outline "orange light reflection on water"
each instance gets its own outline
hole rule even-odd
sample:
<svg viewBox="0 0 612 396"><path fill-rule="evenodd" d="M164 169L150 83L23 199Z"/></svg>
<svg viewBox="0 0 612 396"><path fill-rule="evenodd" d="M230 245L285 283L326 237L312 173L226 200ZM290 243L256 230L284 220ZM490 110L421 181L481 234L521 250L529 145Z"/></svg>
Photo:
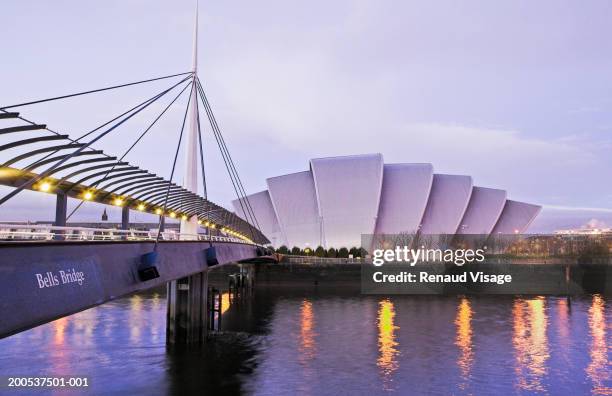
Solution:
<svg viewBox="0 0 612 396"><path fill-rule="evenodd" d="M68 323L68 317L64 317L51 322L54 329L54 345L59 346L63 346L64 344L66 327Z"/></svg>
<svg viewBox="0 0 612 396"><path fill-rule="evenodd" d="M570 336L569 331L569 307L567 299L559 299L557 303L557 314L558 332L560 340L564 345L568 345Z"/></svg>
<svg viewBox="0 0 612 396"><path fill-rule="evenodd" d="M316 351L316 347L314 327L314 316L312 302L305 300L301 303L300 312L300 347L299 349L302 363L312 359L315 355Z"/></svg>
<svg viewBox="0 0 612 396"><path fill-rule="evenodd" d="M396 330L400 329L395 324L395 308L393 303L388 300L383 300L379 302L378 317L378 339L379 355L377 363L384 380L383 389L389 389L392 379L392 375L399 367L399 363L398 359L399 351L397 348L398 344L396 340Z"/></svg>
<svg viewBox="0 0 612 396"><path fill-rule="evenodd" d="M542 382L543 378L547 373L548 369L546 364L550 356L549 351L547 335L548 318L545 309L545 298L540 297L530 300L517 299L514 303L513 312L514 327L513 342L515 353L515 370L517 381L517 388L532 392L546 392Z"/></svg>
<svg viewBox="0 0 612 396"><path fill-rule="evenodd" d="M472 309L469 300L466 298L462 298L458 306L456 319L455 320L457 336L456 336L455 345L459 346L460 354L457 364L461 372L461 376L464 382L459 385L461 389L465 389L467 386L467 381L469 380L474 356L472 341L472 328L471 324L472 316Z"/></svg>
<svg viewBox="0 0 612 396"><path fill-rule="evenodd" d="M609 362L608 361L608 348L606 338L605 304L603 298L599 295L593 295L592 302L589 312L589 317L588 322L590 331L591 339L590 355L591 361L586 370L587 375L591 380L593 384L592 394L601 395L612 395L612 387L604 385L609 382L612 376Z"/></svg>
<svg viewBox="0 0 612 396"><path fill-rule="evenodd" d="M141 342L141 326L143 326L142 320L143 314L143 303L141 295L133 295L130 299L130 310L128 318L128 324L130 332L130 342L134 344Z"/></svg>

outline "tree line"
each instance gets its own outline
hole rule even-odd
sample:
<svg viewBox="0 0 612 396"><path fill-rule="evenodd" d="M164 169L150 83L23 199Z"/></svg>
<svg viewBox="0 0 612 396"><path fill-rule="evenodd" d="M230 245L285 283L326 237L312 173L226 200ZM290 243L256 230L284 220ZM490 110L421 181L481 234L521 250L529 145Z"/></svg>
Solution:
<svg viewBox="0 0 612 396"><path fill-rule="evenodd" d="M342 247L338 249L334 248L325 249L323 246L319 246L314 250L308 247L303 249L296 246L290 249L287 246L283 245L276 249L276 253L287 255L304 256L309 256L333 258L348 258L350 254L354 258L361 257L365 252L361 248L355 247L348 248Z"/></svg>

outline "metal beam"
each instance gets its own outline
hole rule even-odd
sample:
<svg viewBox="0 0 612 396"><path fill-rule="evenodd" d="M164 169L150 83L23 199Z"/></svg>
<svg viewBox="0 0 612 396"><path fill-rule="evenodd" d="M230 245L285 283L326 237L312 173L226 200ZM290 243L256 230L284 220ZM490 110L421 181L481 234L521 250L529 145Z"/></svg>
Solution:
<svg viewBox="0 0 612 396"><path fill-rule="evenodd" d="M181 212L184 212L189 208L197 206L199 207L203 207L204 205L203 199L198 196L197 196L193 198L186 198L180 197L178 202L173 202L173 205L178 205L180 209L181 207Z"/></svg>
<svg viewBox="0 0 612 396"><path fill-rule="evenodd" d="M3 151L12 148L25 145L46 141L59 140L66 140L68 137L68 135L51 135L49 136L44 136L26 139L21 140L13 142L0 146L0 151Z"/></svg>
<svg viewBox="0 0 612 396"><path fill-rule="evenodd" d="M31 171L41 166L61 160L69 155L60 155L62 156L57 156L38 161L34 163L23 169L23 171ZM103 154L103 150L96 150L92 151L84 151L74 155L73 157L88 155L96 155ZM90 162L116 160L116 157L101 156L103 157L95 158L88 161Z"/></svg>
<svg viewBox="0 0 612 396"><path fill-rule="evenodd" d="M192 193L183 189L180 191L171 191L168 197L167 205L171 205L179 201L179 200L194 196ZM166 193L162 192L155 196L157 204L161 205L165 201L165 197ZM149 199L150 203L154 197L150 197Z"/></svg>
<svg viewBox="0 0 612 396"><path fill-rule="evenodd" d="M146 201L152 204L158 205L162 205L165 199L167 192L167 188L162 188L161 192L159 189L152 195L147 195L145 199L144 197L138 199L141 200ZM168 194L169 201L171 197L177 196L177 194L183 194L186 192L180 186L178 189L174 188L174 189L171 188Z"/></svg>
<svg viewBox="0 0 612 396"><path fill-rule="evenodd" d="M201 202L193 200L185 202L178 204L177 211L181 213L188 214L192 213L187 210L195 208L202 206ZM173 207L177 205L172 203Z"/></svg>
<svg viewBox="0 0 612 396"><path fill-rule="evenodd" d="M19 114L18 112L0 112L0 119L16 118L20 115Z"/></svg>
<svg viewBox="0 0 612 396"><path fill-rule="evenodd" d="M106 171L98 172L94 174L88 175L82 178L71 185L66 191L67 192L71 191L73 189L78 185L81 185L85 181L95 177L105 175L110 173L124 171L127 169L137 169L137 167L127 167L125 168L119 168L111 169ZM90 186L92 185L96 185L96 183L91 183ZM143 172L147 172L145 171L140 171Z"/></svg>
<svg viewBox="0 0 612 396"><path fill-rule="evenodd" d="M107 164L102 164L94 166L82 168L63 177L59 180L58 185L66 181L67 181L71 178L80 174L89 172L94 170L107 168L111 167L115 167L114 169L102 171L88 176L94 177L97 175L103 175L109 172L117 170L117 171L130 169L135 168L130 166L126 167L123 165L130 165L126 163L113 163ZM55 173L59 169L64 167L59 167L51 173Z"/></svg>
<svg viewBox="0 0 612 396"><path fill-rule="evenodd" d="M152 186L163 185L167 185L168 182L161 178L156 178L157 180L144 183L132 184L134 183L129 183L118 186L112 192L117 191L117 194L121 195L129 193L132 195L139 193L147 189L143 187L146 187L152 188ZM128 189L123 189L126 188Z"/></svg>
<svg viewBox="0 0 612 396"><path fill-rule="evenodd" d="M136 180L136 182L132 182L121 186L136 184L146 180L144 179L158 179L162 180L164 179L151 173L149 177L145 178L134 176L121 179L115 180L107 184L99 184L98 189L107 191L108 187L112 186L116 184L123 183L123 182ZM114 189L109 191L110 194L122 187L118 186Z"/></svg>
<svg viewBox="0 0 612 396"><path fill-rule="evenodd" d="M177 189L182 191L183 189L182 187L175 185L171 185L165 184L167 185L152 189L145 188L145 192L137 196L135 194L142 192L140 191L132 193L133 199L136 200L140 200L151 201L154 197L161 196L165 196L166 192L170 188L171 193L176 191Z"/></svg>
<svg viewBox="0 0 612 396"><path fill-rule="evenodd" d="M5 128L1 128L0 131L0 135L12 133L19 132L34 130L46 129L46 125L42 124L38 125L39 124L35 124L33 125L29 125L17 126ZM7 117L0 117L1 118L9 118Z"/></svg>
<svg viewBox="0 0 612 396"><path fill-rule="evenodd" d="M123 166L130 165L124 162L116 162L108 164L103 164L85 168L80 169L61 179L62 182L71 178L72 177L85 172L97 169L100 169L111 166L120 167L124 167L123 170L128 169ZM92 162L96 162L89 160L84 160L66 164L57 168L50 172L48 172L48 175L56 174L64 170L72 168L72 167Z"/></svg>
<svg viewBox="0 0 612 396"><path fill-rule="evenodd" d="M72 144L68 144L48 147L47 147L30 151L13 158L5 162L2 166L5 167L29 157L32 157L36 155L48 152L64 150L71 149L76 149L81 147L85 145L85 143L76 143Z"/></svg>

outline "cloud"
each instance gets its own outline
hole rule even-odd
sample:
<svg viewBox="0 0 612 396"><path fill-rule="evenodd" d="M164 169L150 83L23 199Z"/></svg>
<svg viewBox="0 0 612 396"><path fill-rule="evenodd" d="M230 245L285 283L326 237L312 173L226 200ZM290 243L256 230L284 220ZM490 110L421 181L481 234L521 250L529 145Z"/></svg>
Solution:
<svg viewBox="0 0 612 396"><path fill-rule="evenodd" d="M544 205L545 208L550 209L565 211L584 211L593 212L612 213L612 208L608 208L588 207L574 207L570 206L552 205Z"/></svg>

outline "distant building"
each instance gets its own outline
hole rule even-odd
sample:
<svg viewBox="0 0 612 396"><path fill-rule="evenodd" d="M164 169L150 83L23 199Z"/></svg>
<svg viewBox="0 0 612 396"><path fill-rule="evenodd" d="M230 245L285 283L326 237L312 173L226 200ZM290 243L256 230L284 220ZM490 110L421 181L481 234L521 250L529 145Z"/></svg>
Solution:
<svg viewBox="0 0 612 396"><path fill-rule="evenodd" d="M574 229L568 229L556 230L553 234L563 236L584 235L608 235L612 236L612 228L578 228Z"/></svg>
<svg viewBox="0 0 612 396"><path fill-rule="evenodd" d="M497 189L474 186L470 176L434 174L432 164L412 163L384 164L382 154L359 155L311 159L309 170L266 179L269 189L247 196L261 230L276 248L281 245L315 248L319 245L328 248L360 246L362 234L382 234L419 233L428 235L441 234L512 234L524 232L541 210L539 206L507 199L506 191ZM232 203L237 214L248 221L246 202L237 199Z"/></svg>

